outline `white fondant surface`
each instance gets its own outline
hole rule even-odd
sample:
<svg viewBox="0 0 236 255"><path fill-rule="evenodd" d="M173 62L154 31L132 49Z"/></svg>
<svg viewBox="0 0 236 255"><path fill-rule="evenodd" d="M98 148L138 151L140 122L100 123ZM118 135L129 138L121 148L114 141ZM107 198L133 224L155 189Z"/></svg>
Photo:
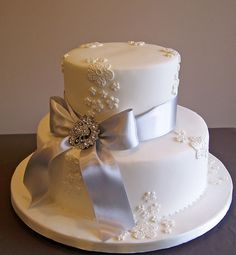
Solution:
<svg viewBox="0 0 236 255"><path fill-rule="evenodd" d="M145 192L152 191L156 192L158 204L161 204L161 215L172 215L190 205L198 199L203 193L206 187L207 175L207 164L208 160L207 156L198 158L195 150L188 141L183 143L176 141L176 132L172 132L164 136L142 143L136 148L132 150L120 151L111 151L120 168L120 169L130 203L134 213L136 207L139 203L140 199ZM71 211L76 212L82 217L93 217L91 204L87 192L80 175L79 162L79 149L74 149L68 153L63 160L61 169L50 169L51 178L50 193L52 198L65 208ZM194 136L204 138L206 145L206 153L208 150L208 143L209 139L207 126L202 118L197 114L186 108L178 106L176 130L185 130L187 136L192 137ZM39 124L37 136L38 146L39 147L48 142L59 138L54 137L50 132L49 127L49 116L47 115ZM70 175L76 175L79 183L67 180Z"/></svg>
<svg viewBox="0 0 236 255"><path fill-rule="evenodd" d="M173 218L176 224L171 233L167 234L159 230L155 238L139 240L133 238L128 235L125 240L119 241L116 239L111 239L106 242L100 241L95 230L90 228L86 221L79 219L76 213L70 212L61 207L56 204L49 202L33 208L29 208L30 204L30 196L23 183L23 177L26 165L30 157L21 162L17 168L12 178L11 185L11 199L13 207L20 218L31 228L37 232L55 241L85 250L113 253L132 253L150 251L172 247L189 241L203 234L215 226L225 215L230 205L232 198L232 191L233 187L231 178L228 172L221 162L210 154L210 160L215 161L215 166L218 170L218 179L222 180L220 184L212 182L212 176L209 180L204 195L192 206L176 215Z"/></svg>
<svg viewBox="0 0 236 255"><path fill-rule="evenodd" d="M103 120L117 112L130 108L133 108L135 114L142 113L151 108L169 100L176 95L176 86L178 86L178 76L180 59L180 55L175 51L171 50L172 54L167 56L162 50L166 48L157 45L145 44L142 46L134 46L127 43L104 43L102 46L93 48L85 47L77 48L67 53L63 61L64 83L66 98L74 110L82 114L86 113L91 109L85 103L85 99L88 97L95 100L93 106L97 111L98 107L100 112L95 112L97 120ZM99 86L93 81L89 80L88 75L88 70L91 63L87 63L89 59L98 59L106 59L106 62L102 65L109 65L108 69L94 69L93 77L102 77L107 80L107 84L103 86ZM116 105L113 109L107 108L106 104L107 100L96 95L92 95L88 90L93 87L92 91L101 89L105 90L108 95L114 97L112 99ZM119 83L119 90L115 91L108 89L113 82ZM114 76L112 78L111 70ZM99 98L99 102L96 101Z"/></svg>

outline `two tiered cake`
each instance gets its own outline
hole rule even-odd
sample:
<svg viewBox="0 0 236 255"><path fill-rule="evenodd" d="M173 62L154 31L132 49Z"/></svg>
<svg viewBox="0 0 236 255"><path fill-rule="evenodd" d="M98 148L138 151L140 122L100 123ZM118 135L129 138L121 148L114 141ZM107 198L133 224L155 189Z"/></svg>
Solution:
<svg viewBox="0 0 236 255"><path fill-rule="evenodd" d="M31 210L51 203L62 209L66 214L76 218L91 235L105 243L113 242L137 242L145 240L154 240L161 234L173 234L177 223L174 219L175 216L194 206L205 193L208 183L208 151L209 137L207 125L199 115L185 107L177 106L177 98L179 82L180 54L174 50L154 45L131 41L126 43L90 43L82 45L64 55L62 65L64 76L64 98L52 97L50 103L50 113L40 121L37 133L37 151L30 159L24 175L24 183L31 197Z"/></svg>

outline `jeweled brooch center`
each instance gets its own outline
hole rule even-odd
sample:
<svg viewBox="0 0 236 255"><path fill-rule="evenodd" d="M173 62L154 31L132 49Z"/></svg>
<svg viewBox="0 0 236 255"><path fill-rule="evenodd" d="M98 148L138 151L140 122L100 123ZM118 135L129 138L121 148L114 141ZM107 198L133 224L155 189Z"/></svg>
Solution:
<svg viewBox="0 0 236 255"><path fill-rule="evenodd" d="M85 115L79 118L79 119L74 125L69 134L69 144L72 146L77 147L82 150L94 145L97 139L100 132L98 123L96 122L94 118L90 116Z"/></svg>

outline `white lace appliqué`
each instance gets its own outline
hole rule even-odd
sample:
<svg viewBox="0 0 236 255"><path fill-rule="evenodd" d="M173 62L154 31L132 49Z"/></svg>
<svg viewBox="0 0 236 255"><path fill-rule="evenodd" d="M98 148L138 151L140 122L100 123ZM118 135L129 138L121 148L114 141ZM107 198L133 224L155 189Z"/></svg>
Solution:
<svg viewBox="0 0 236 255"><path fill-rule="evenodd" d="M178 53L179 59L179 61L177 65L176 71L174 75L174 79L172 87L172 92L171 90L172 95L176 96L178 94L179 82L179 75L180 65L181 59L179 54Z"/></svg>
<svg viewBox="0 0 236 255"><path fill-rule="evenodd" d="M120 89L120 85L118 81L117 83L116 81L110 84L110 89L116 92L117 91Z"/></svg>
<svg viewBox="0 0 236 255"><path fill-rule="evenodd" d="M173 219L162 217L159 214L161 209L161 205L157 201L157 197L155 191L149 191L144 194L141 199L141 203L135 209L134 215L136 223L134 227L128 231L123 232L122 234L117 237L117 240L122 241L129 237L136 239L153 239L157 237L158 233L162 232L167 234L171 233L175 223Z"/></svg>
<svg viewBox="0 0 236 255"><path fill-rule="evenodd" d="M89 43L80 45L80 48L95 48L103 46L103 44L99 42L91 42L93 43Z"/></svg>
<svg viewBox="0 0 236 255"><path fill-rule="evenodd" d="M171 58L172 57L176 55L176 51L172 50L174 49L167 48L163 48L158 51L162 52L162 54L163 56Z"/></svg>
<svg viewBox="0 0 236 255"><path fill-rule="evenodd" d="M103 87L107 85L107 83L111 82L114 78L114 73L112 69L111 71L111 65L105 62L100 59L98 59L95 63L91 63L88 68L88 79L92 82L101 87L101 86Z"/></svg>
<svg viewBox="0 0 236 255"><path fill-rule="evenodd" d="M141 41L136 42L134 41L128 41L128 44L132 46L144 46L145 44L145 42Z"/></svg>
<svg viewBox="0 0 236 255"><path fill-rule="evenodd" d="M189 137L187 135L185 130L174 131L175 135L176 133L175 139L177 142L182 143L188 143L196 152L196 159L205 158L207 157L208 153L208 148L207 144L206 139L200 136L198 137L193 136Z"/></svg>
<svg viewBox="0 0 236 255"><path fill-rule="evenodd" d="M205 157L206 158L208 153L207 146L205 139L201 137L189 137L190 146L196 151L196 158L199 159L203 157Z"/></svg>
<svg viewBox="0 0 236 255"><path fill-rule="evenodd" d="M179 80L175 80L172 87L172 92L171 90L172 95L176 95L175 96L178 94Z"/></svg>
<svg viewBox="0 0 236 255"><path fill-rule="evenodd" d="M178 130L180 131L175 131L176 137L175 138L177 142L183 143L187 143L188 142L188 138L186 134L186 131L184 130Z"/></svg>
<svg viewBox="0 0 236 255"><path fill-rule="evenodd" d="M208 183L214 185L219 185L223 183L223 182L227 180L227 177L223 176L220 175L219 172L220 167L219 167L214 159L209 159L208 162Z"/></svg>
<svg viewBox="0 0 236 255"><path fill-rule="evenodd" d="M172 92L171 90L172 95L176 96L178 93L179 82L178 73L180 72L176 72L175 76L174 77L174 81L172 87Z"/></svg>
<svg viewBox="0 0 236 255"><path fill-rule="evenodd" d="M110 109L117 109L119 105L119 99L113 96L109 96L109 97L106 101L107 107Z"/></svg>
<svg viewBox="0 0 236 255"><path fill-rule="evenodd" d="M64 71L64 61L69 55L67 52L63 57L61 63L61 70L63 74Z"/></svg>
<svg viewBox="0 0 236 255"><path fill-rule="evenodd" d="M115 96L115 92L120 91L120 83L114 80L115 74L113 70L112 71L112 66L108 63L108 59L104 58L89 58L84 61L90 65L88 65L87 76L88 80L94 84L88 90L88 95L85 99L85 103L89 109L87 112L88 115L94 116L99 113L105 110L116 110L119 106L119 99Z"/></svg>
<svg viewBox="0 0 236 255"><path fill-rule="evenodd" d="M70 152L66 154L65 159L67 163L67 168L66 175L63 181L65 192L70 193L72 193L80 191L83 184L82 177L80 172L79 161L78 157L77 152L73 153L73 151L70 151Z"/></svg>

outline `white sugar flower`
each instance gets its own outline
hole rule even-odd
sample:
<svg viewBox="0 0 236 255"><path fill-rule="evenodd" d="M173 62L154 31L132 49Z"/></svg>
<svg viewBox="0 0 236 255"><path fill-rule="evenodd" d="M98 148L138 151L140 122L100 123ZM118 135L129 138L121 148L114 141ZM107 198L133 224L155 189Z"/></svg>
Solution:
<svg viewBox="0 0 236 255"><path fill-rule="evenodd" d="M148 191L150 192L145 192L144 196L143 197L144 201L147 202L152 201L156 201L157 197L156 199L156 193L153 191Z"/></svg>
<svg viewBox="0 0 236 255"><path fill-rule="evenodd" d="M103 110L104 106L101 100L99 99L94 99L93 101L92 99L91 107L93 111L100 112Z"/></svg>
<svg viewBox="0 0 236 255"><path fill-rule="evenodd" d="M86 97L85 100L84 100L86 105L90 107L92 104L93 99L89 97Z"/></svg>
<svg viewBox="0 0 236 255"><path fill-rule="evenodd" d="M207 157L208 151L207 144L204 138L200 137L189 137L189 139L190 143L189 141L191 147L195 149L196 153L196 158L199 159L203 157Z"/></svg>
<svg viewBox="0 0 236 255"><path fill-rule="evenodd" d="M129 233L128 231L125 231L121 233L117 238L118 241L122 241L125 240L125 239Z"/></svg>
<svg viewBox="0 0 236 255"><path fill-rule="evenodd" d="M114 73L112 69L111 71L111 65L109 64L105 64L105 63L100 61L96 61L95 63L89 65L88 70L88 74L87 72L88 78L89 80L99 86L102 87L106 86L108 82L112 81L114 78Z"/></svg>
<svg viewBox="0 0 236 255"><path fill-rule="evenodd" d="M186 133L186 131L184 130L180 130L175 132L177 136L176 135L176 139L175 137L176 141L177 141L181 143L186 143L188 140Z"/></svg>
<svg viewBox="0 0 236 255"><path fill-rule="evenodd" d="M95 48L103 46L103 44L98 42L91 42L93 43L89 43L80 45L80 48Z"/></svg>
<svg viewBox="0 0 236 255"><path fill-rule="evenodd" d="M174 227L175 225L175 221L173 219L163 218L161 221L161 225L165 227Z"/></svg>
<svg viewBox="0 0 236 255"><path fill-rule="evenodd" d="M176 80L175 78L172 88L172 93L173 95L177 95L178 93L179 81L178 77Z"/></svg>
<svg viewBox="0 0 236 255"><path fill-rule="evenodd" d="M112 109L116 109L120 106L118 105L119 103L119 99L113 96L111 96L107 98L106 103L108 107L108 108L112 110Z"/></svg>
<svg viewBox="0 0 236 255"><path fill-rule="evenodd" d="M90 87L89 90L89 94L90 92L91 96L95 96L97 92L97 89L94 87Z"/></svg>
<svg viewBox="0 0 236 255"><path fill-rule="evenodd" d="M138 214L142 214L144 211L145 213L146 207L142 204L136 207L136 211Z"/></svg>
<svg viewBox="0 0 236 255"><path fill-rule="evenodd" d="M131 232L131 236L136 239L139 239L137 240L148 238L146 239L151 239L156 237L158 232L158 225L150 224L146 222L142 221L141 221L136 224L136 226L129 232Z"/></svg>
<svg viewBox="0 0 236 255"><path fill-rule="evenodd" d="M108 93L107 91L103 89L99 89L97 92L101 98L105 99L106 97L107 99Z"/></svg>
<svg viewBox="0 0 236 255"><path fill-rule="evenodd" d="M172 49L168 48L163 48L159 50L161 51L160 52L164 53L163 54L163 56L168 57L169 57L169 58L174 56L175 54L176 56L176 52Z"/></svg>
<svg viewBox="0 0 236 255"><path fill-rule="evenodd" d="M148 208L148 212L149 211L151 215L155 215L159 213L160 211L161 205L157 203L155 203L151 204Z"/></svg>
<svg viewBox="0 0 236 255"><path fill-rule="evenodd" d="M128 44L132 46L144 46L145 44L145 42L141 41L136 42L134 41L128 41Z"/></svg>
<svg viewBox="0 0 236 255"><path fill-rule="evenodd" d="M172 228L168 227L166 227L162 229L162 232L166 234L170 234L172 232Z"/></svg>
<svg viewBox="0 0 236 255"><path fill-rule="evenodd" d="M175 227L175 221L172 219L163 218L161 221L162 231L163 233L170 234L172 231L173 227Z"/></svg>
<svg viewBox="0 0 236 255"><path fill-rule="evenodd" d="M119 82L114 82L110 84L110 89L116 92L117 91L120 89L120 85Z"/></svg>

